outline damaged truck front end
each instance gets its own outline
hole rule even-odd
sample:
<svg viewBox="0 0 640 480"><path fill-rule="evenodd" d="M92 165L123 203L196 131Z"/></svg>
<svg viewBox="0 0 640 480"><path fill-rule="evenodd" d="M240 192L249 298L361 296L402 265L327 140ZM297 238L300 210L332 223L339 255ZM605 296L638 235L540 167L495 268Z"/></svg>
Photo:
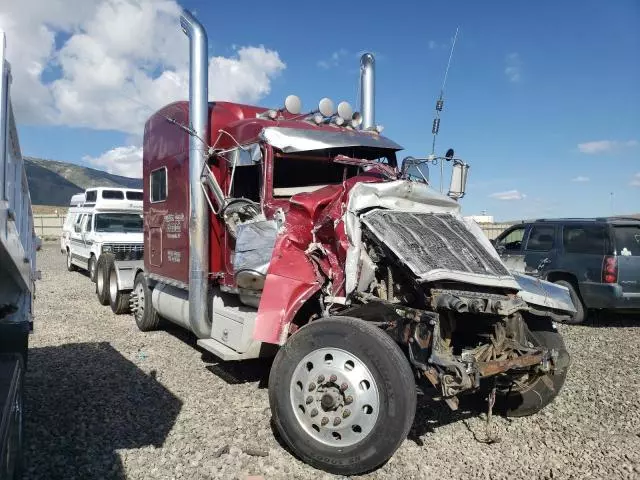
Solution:
<svg viewBox="0 0 640 480"><path fill-rule="evenodd" d="M330 461L339 462L338 466L316 461L317 466L337 472L354 472L377 460L360 458L357 470L349 466L348 447L353 440L353 429L373 432L380 420L354 415L354 411L375 413L394 397L400 405L389 422L403 426L397 437L403 439L412 423L416 388L457 410L461 395L473 395L512 417L534 414L552 401L561 389L571 361L553 320L564 320L575 309L566 288L509 272L479 227L461 216L458 202L431 189L428 184L390 174L384 169L371 169L338 185L292 196L291 206L277 237L258 312L255 334L260 341L282 344L272 370L271 404L280 432L300 455L310 455L297 435L303 430L316 449L323 442L334 448ZM393 341L403 358L404 365L393 364L394 349L375 336L380 332ZM404 387L385 384L385 368L394 370L389 375L410 379ZM360 357L355 353L364 335L373 343ZM355 164L359 160L336 157L338 164ZM350 340L346 345L336 338L339 334ZM388 423L381 427L388 433L394 428ZM360 448L368 436L359 434ZM396 446L386 446L391 455ZM291 406L284 413L283 402Z"/></svg>

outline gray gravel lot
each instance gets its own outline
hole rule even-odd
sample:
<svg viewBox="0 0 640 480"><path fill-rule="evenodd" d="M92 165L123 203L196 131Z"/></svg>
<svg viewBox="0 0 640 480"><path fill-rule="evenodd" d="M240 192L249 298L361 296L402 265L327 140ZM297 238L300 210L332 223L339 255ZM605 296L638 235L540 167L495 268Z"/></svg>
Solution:
<svg viewBox="0 0 640 480"><path fill-rule="evenodd" d="M271 429L266 384L269 366L257 361L226 365L196 347L193 337L178 329L142 334L129 315L117 316L97 302L93 285L85 275L66 271L64 259L55 244L46 244L37 257L43 278L37 285L35 333L31 337L26 393L26 479L87 479L91 478L164 479L244 479L253 474L269 479L338 479L303 464L279 443ZM509 479L556 478L591 479L640 478L640 316L620 318L602 318L585 326L560 326L574 362L565 387L556 401L535 417L510 420L497 417L494 428L502 441L489 445L478 441L484 439L484 417L468 412L450 412L444 405L421 403L411 434L389 462L376 471L358 478L379 479Z"/></svg>

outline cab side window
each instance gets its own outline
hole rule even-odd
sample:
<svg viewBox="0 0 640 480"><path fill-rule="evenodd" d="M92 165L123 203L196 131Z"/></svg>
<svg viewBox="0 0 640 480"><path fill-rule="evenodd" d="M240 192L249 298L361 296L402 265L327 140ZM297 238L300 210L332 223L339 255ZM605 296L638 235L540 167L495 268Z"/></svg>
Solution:
<svg viewBox="0 0 640 480"><path fill-rule="evenodd" d="M167 170L165 166L152 172L150 176L150 202L152 203L161 202L167 199Z"/></svg>
<svg viewBox="0 0 640 480"><path fill-rule="evenodd" d="M84 223L84 231L89 232L93 231L92 230L93 216L92 214L88 214L86 220Z"/></svg>
<svg viewBox="0 0 640 480"><path fill-rule="evenodd" d="M496 247L502 247L508 252L520 251L521 249L525 231L525 227L524 226L518 227L512 230L497 242Z"/></svg>
<svg viewBox="0 0 640 480"><path fill-rule="evenodd" d="M555 240L555 227L547 225L543 226L538 225L533 227L529 236L529 239L527 243L526 250L543 251L548 251L554 248Z"/></svg>

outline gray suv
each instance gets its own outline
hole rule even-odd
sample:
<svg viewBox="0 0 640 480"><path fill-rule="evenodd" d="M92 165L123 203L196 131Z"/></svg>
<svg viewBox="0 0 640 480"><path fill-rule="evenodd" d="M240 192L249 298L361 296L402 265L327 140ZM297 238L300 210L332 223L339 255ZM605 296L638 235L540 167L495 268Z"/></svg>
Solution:
<svg viewBox="0 0 640 480"><path fill-rule="evenodd" d="M521 272L559 284L568 288L577 310L570 323L582 323L590 309L640 310L640 220L632 218L611 217L588 219L542 219L513 226L503 232L492 242L509 269Z"/></svg>

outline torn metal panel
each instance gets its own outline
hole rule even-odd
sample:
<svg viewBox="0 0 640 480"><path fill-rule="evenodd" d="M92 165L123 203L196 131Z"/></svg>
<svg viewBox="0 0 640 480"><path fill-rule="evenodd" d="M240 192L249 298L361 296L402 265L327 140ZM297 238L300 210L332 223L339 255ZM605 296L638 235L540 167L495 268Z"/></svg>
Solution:
<svg viewBox="0 0 640 480"><path fill-rule="evenodd" d="M511 272L513 276L519 285L519 289L518 296L523 299L527 303L557 310L572 312L576 312L568 290L566 287L516 272Z"/></svg>
<svg viewBox="0 0 640 480"><path fill-rule="evenodd" d="M378 209L365 214L361 218L364 225L411 270L420 282L431 282L441 280L453 280L474 284L518 289L518 285L511 276L500 260L496 258L478 242L475 236L471 234L461 220L450 214L403 212Z"/></svg>
<svg viewBox="0 0 640 480"><path fill-rule="evenodd" d="M259 137L274 147L286 153L290 153L337 148L351 147L385 149L393 151L402 150L403 147L387 138L380 135L340 129L333 131L289 128L281 127L266 127L261 133Z"/></svg>

